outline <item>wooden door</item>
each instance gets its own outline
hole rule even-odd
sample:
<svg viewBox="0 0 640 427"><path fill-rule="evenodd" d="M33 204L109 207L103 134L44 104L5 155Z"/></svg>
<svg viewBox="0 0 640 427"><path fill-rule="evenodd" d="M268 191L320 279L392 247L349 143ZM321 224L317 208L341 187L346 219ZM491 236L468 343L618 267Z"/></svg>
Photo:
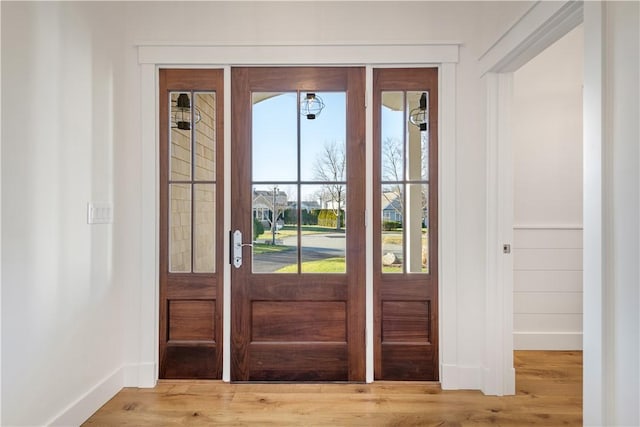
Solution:
<svg viewBox="0 0 640 427"><path fill-rule="evenodd" d="M365 381L365 320L364 305L365 283L364 213L365 109L363 68L299 68L232 68L232 229L242 232L243 240L241 265L232 266L232 308L231 377L233 381Z"/></svg>
<svg viewBox="0 0 640 427"><path fill-rule="evenodd" d="M222 70L161 69L159 73L160 197L160 289L159 378L221 378L222 364L222 298L223 246L222 242L223 210L223 74Z"/></svg>
<svg viewBox="0 0 640 427"><path fill-rule="evenodd" d="M376 380L438 380L438 243L438 182L437 144L438 130L437 116L438 96L437 68L417 69L374 69L374 216L374 317L375 327L374 370Z"/></svg>

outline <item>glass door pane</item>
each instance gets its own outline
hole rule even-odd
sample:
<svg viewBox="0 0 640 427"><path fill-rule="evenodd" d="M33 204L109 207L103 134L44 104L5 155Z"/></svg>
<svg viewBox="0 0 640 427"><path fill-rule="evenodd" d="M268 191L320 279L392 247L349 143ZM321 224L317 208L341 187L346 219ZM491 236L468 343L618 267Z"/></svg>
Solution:
<svg viewBox="0 0 640 427"><path fill-rule="evenodd" d="M295 92L253 92L252 97L252 136L253 246L253 273L345 273L347 168L346 163L346 92L313 92L299 91Z"/></svg>
<svg viewBox="0 0 640 427"><path fill-rule="evenodd" d="M383 273L429 273L428 234L429 137L427 105L429 101L428 91L424 91L383 91L381 98L381 135L380 156L381 190L381 252Z"/></svg>
<svg viewBox="0 0 640 427"><path fill-rule="evenodd" d="M169 161L170 165L169 184L170 201L169 216L169 271L173 273L215 273L216 245L216 229L216 166L215 162L216 150L216 92L201 92L181 91L170 93L169 100L170 146Z"/></svg>

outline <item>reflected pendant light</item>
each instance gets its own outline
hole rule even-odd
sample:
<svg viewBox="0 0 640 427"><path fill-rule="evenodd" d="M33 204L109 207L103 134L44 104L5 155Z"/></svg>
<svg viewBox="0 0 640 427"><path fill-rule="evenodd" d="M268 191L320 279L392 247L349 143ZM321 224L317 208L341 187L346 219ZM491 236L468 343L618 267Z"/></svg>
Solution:
<svg viewBox="0 0 640 427"><path fill-rule="evenodd" d="M426 131L428 122L427 101L427 95L425 91L421 95L419 102L419 107L413 109L410 113L409 119L412 124L416 126L422 131Z"/></svg>
<svg viewBox="0 0 640 427"><path fill-rule="evenodd" d="M301 115L305 115L307 119L312 120L316 118L321 112L324 109L325 105L322 99L314 93L307 93L305 97L300 104L300 109Z"/></svg>
<svg viewBox="0 0 640 427"><path fill-rule="evenodd" d="M201 120L201 115L199 110L195 107L193 114L193 119L192 116L189 95L186 93L180 93L175 101L172 101L171 114L171 127L183 130L191 130L192 119L195 124Z"/></svg>

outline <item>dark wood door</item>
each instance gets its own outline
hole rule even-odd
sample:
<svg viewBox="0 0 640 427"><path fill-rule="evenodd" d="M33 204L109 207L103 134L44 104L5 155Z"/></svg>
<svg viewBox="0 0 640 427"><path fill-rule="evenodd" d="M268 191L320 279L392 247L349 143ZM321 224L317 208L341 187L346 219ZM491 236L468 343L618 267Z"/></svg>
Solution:
<svg viewBox="0 0 640 427"><path fill-rule="evenodd" d="M221 378L222 364L222 299L223 245L222 241L223 197L223 74L222 70L161 69L159 73L160 205L160 289L159 378Z"/></svg>
<svg viewBox="0 0 640 427"><path fill-rule="evenodd" d="M438 380L438 253L438 219L437 215L438 187L437 139L438 71L434 68L417 69L374 69L374 216L374 264L375 378L385 380Z"/></svg>
<svg viewBox="0 0 640 427"><path fill-rule="evenodd" d="M365 381L365 332L364 213L365 109L363 68L299 68L232 68L232 229L241 231L246 246L242 246L242 265L232 266L232 308L231 377L233 381Z"/></svg>

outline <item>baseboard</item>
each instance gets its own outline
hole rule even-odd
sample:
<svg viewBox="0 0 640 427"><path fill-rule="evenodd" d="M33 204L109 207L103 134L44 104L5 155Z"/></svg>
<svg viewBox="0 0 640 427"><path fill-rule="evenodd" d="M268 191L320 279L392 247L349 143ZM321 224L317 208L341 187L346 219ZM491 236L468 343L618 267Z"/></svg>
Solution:
<svg viewBox="0 0 640 427"><path fill-rule="evenodd" d="M514 342L514 350L559 350L563 351L578 350L582 350L583 346L582 342L583 336L582 332L514 332L513 336Z"/></svg>
<svg viewBox="0 0 640 427"><path fill-rule="evenodd" d="M449 364L441 364L441 375L440 382L443 390L481 390L482 372L482 368L479 366L464 366Z"/></svg>
<svg viewBox="0 0 640 427"><path fill-rule="evenodd" d="M154 388L157 382L156 367L156 363L143 363L139 364L130 364L124 366L124 387Z"/></svg>
<svg viewBox="0 0 640 427"><path fill-rule="evenodd" d="M516 373L515 368L512 367L507 369L504 380L503 389L503 395L516 395L515 385L516 377Z"/></svg>
<svg viewBox="0 0 640 427"><path fill-rule="evenodd" d="M65 409L45 425L52 426L76 426L81 424L85 421L97 410L116 394L124 385L124 370L122 367L117 369L111 374L97 384Z"/></svg>

